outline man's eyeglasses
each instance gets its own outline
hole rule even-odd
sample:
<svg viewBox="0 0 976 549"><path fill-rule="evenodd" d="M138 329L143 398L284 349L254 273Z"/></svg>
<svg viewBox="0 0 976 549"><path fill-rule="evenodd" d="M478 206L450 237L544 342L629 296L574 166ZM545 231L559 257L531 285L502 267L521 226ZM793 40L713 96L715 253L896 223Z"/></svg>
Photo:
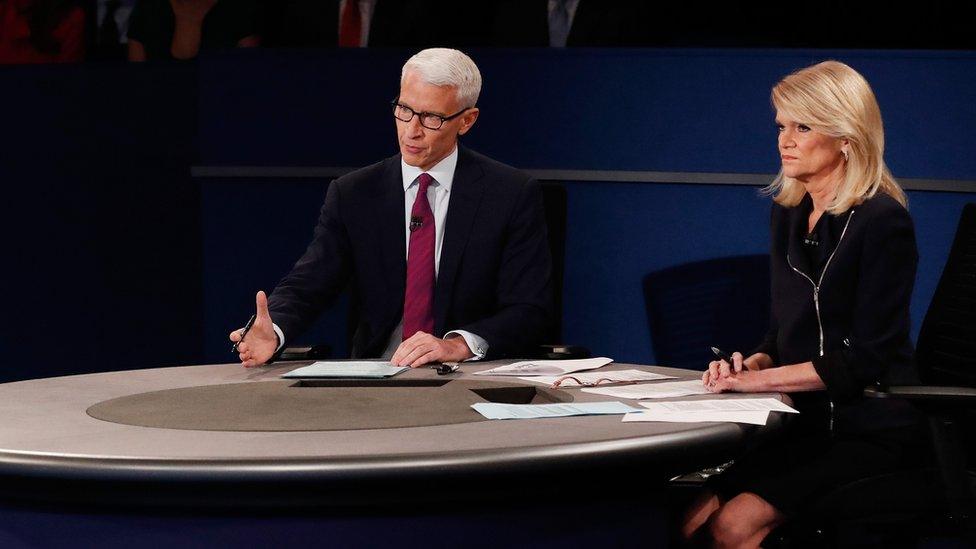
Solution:
<svg viewBox="0 0 976 549"><path fill-rule="evenodd" d="M466 112L470 108L465 108L458 112L452 115L444 116L428 112L417 112L410 108L398 102L398 98L391 103L393 110L393 114L395 118L403 122L410 122L415 116L419 116L419 122L425 128L433 130L439 130L445 122L456 118Z"/></svg>

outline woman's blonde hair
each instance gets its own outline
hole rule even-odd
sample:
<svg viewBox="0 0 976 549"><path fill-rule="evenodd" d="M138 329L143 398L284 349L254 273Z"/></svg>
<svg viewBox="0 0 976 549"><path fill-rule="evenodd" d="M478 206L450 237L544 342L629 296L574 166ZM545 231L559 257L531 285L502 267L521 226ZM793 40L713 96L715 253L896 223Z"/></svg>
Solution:
<svg viewBox="0 0 976 549"><path fill-rule="evenodd" d="M772 90L771 97L773 105L778 112L823 134L849 141L844 178L839 184L834 198L827 208L830 214L839 214L873 196L879 191L891 196L904 206L908 206L906 196L884 163L884 132L880 110L870 85L859 73L846 64L835 61L826 61L797 71L783 78ZM794 206L800 203L806 191L800 182L784 175L782 169L772 183L763 190L766 194L774 195L774 201L785 206Z"/></svg>

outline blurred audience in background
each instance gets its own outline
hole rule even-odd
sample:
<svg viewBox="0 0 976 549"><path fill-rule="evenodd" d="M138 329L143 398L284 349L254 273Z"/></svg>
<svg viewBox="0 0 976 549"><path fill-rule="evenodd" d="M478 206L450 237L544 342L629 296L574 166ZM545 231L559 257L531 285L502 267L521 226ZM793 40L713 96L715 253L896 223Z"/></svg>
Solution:
<svg viewBox="0 0 976 549"><path fill-rule="evenodd" d="M90 0L89 9L89 59L112 60L122 60L126 58L127 37L130 15L137 0Z"/></svg>
<svg viewBox="0 0 976 549"><path fill-rule="evenodd" d="M65 63L83 61L85 54L85 12L77 0L0 0L0 64Z"/></svg>
<svg viewBox="0 0 976 549"><path fill-rule="evenodd" d="M414 49L435 46L462 48L487 47L543 48L586 47L694 47L976 49L976 35L968 30L963 3L933 0L921 7L877 2L852 3L847 0L821 0L820 11L831 16L818 20L815 34L782 23L776 14L780 8L770 2L740 1L717 3L690 0L668 4L639 0L105 0L0 0L0 64L79 61L86 57L93 60L182 60L195 58L201 50L260 46L276 48L394 47Z"/></svg>
<svg viewBox="0 0 976 549"><path fill-rule="evenodd" d="M465 2L450 0L279 0L267 2L266 45L289 47L423 47L441 45L455 47L637 46L649 43L645 31L651 19L651 3L631 0L607 2L596 0L499 0L476 2Z"/></svg>
<svg viewBox="0 0 976 549"><path fill-rule="evenodd" d="M138 0L132 12L128 29L128 60L135 62L165 59L185 60L194 58L203 49L223 49L237 47L255 47L260 45L259 16L258 0Z"/></svg>

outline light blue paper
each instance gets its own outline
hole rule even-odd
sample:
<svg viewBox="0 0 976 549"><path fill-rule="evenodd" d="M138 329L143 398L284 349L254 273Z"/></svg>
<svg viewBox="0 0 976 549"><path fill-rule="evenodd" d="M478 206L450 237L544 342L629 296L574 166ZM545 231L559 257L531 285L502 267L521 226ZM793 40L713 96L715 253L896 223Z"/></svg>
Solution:
<svg viewBox="0 0 976 549"><path fill-rule="evenodd" d="M523 405L496 403L478 403L471 405L474 409L488 419L524 419L573 416L580 415L600 415L623 414L643 410L639 408L635 408L621 402L609 401L606 402L566 403L544 404L529 404Z"/></svg>
<svg viewBox="0 0 976 549"><path fill-rule="evenodd" d="M320 361L307 366L299 368L282 375L283 378L384 378L393 376L407 369L406 367L396 367L385 361L355 361L333 362Z"/></svg>

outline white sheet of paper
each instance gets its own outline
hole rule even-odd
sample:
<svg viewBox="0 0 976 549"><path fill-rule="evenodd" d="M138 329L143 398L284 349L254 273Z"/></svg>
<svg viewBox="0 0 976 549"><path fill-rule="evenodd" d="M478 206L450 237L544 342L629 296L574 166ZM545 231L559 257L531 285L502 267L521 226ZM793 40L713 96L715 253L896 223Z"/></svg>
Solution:
<svg viewBox="0 0 976 549"><path fill-rule="evenodd" d="M675 376L661 374L633 369L628 370L578 373L572 376L583 383L594 383L602 379L608 379L614 382L653 381L667 379L674 379ZM518 378L527 381L540 383L546 385L551 385L565 376L536 376ZM580 385L571 379L565 379L560 385L560 387L573 387ZM601 383L610 383L605 381Z"/></svg>
<svg viewBox="0 0 976 549"><path fill-rule="evenodd" d="M539 360L518 362L474 373L477 375L531 376L545 375L558 376L580 371L596 369L614 361L610 358L600 357L596 358L567 360Z"/></svg>
<svg viewBox="0 0 976 549"><path fill-rule="evenodd" d="M639 412L639 409L620 402L607 402L568 403L525 405L494 403L477 403L470 406L488 419L524 419L586 415L601 415L624 414L635 412Z"/></svg>
<svg viewBox="0 0 976 549"><path fill-rule="evenodd" d="M293 370L282 375L283 378L381 378L393 376L409 368L392 366L389 361L319 361L310 365Z"/></svg>
<svg viewBox="0 0 976 549"><path fill-rule="evenodd" d="M687 412L651 412L629 413L624 416L622 422L667 422L686 423L709 422L726 422L745 423L759 425L765 425L769 414L769 410L739 410L735 411L709 411Z"/></svg>
<svg viewBox="0 0 976 549"><path fill-rule="evenodd" d="M599 394L620 398L637 399L679 397L700 394L708 394L700 379L693 380L656 383L648 383L615 387L598 388L583 388L583 392Z"/></svg>
<svg viewBox="0 0 976 549"><path fill-rule="evenodd" d="M687 413L719 412L732 411L775 411L791 413L799 413L798 411L775 398L745 398L715 399L680 401L645 403L639 403L650 411L666 413L666 412Z"/></svg>

